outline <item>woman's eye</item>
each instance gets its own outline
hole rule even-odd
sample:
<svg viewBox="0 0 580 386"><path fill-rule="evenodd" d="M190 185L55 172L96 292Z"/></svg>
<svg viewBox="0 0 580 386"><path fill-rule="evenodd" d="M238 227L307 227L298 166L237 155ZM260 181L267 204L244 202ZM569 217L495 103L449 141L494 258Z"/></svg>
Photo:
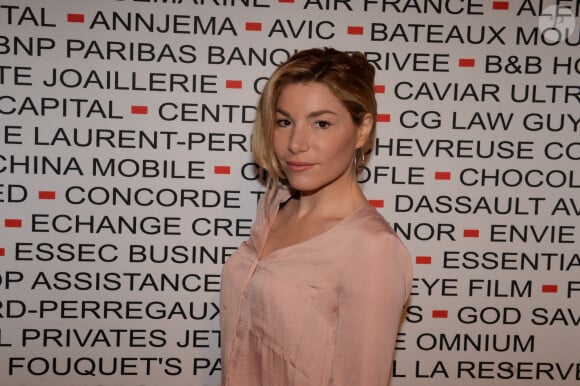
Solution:
<svg viewBox="0 0 580 386"><path fill-rule="evenodd" d="M279 119L276 121L276 125L279 127L286 127L290 125L291 124L289 120L287 119Z"/></svg>
<svg viewBox="0 0 580 386"><path fill-rule="evenodd" d="M331 126L330 122L326 121L316 121L315 123L316 127L323 129L326 129L330 127Z"/></svg>

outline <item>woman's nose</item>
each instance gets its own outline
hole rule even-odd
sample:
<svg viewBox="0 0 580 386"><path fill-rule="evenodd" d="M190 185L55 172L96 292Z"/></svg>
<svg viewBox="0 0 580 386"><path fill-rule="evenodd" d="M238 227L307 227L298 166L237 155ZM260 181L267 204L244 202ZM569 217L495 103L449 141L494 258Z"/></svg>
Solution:
<svg viewBox="0 0 580 386"><path fill-rule="evenodd" d="M298 153L306 151L308 148L309 139L307 129L308 128L295 126L289 139L288 150L293 153Z"/></svg>

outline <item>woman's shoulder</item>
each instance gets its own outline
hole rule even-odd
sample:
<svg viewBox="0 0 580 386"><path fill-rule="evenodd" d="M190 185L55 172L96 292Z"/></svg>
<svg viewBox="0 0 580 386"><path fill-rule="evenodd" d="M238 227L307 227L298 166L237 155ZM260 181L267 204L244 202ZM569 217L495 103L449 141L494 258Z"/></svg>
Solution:
<svg viewBox="0 0 580 386"><path fill-rule="evenodd" d="M380 255L386 252L395 253L402 255L408 255L408 250L403 242L396 233L390 223L373 207L367 207L358 211L347 226L349 235L354 238L360 251L365 251L370 254L371 252Z"/></svg>
<svg viewBox="0 0 580 386"><path fill-rule="evenodd" d="M353 230L362 236L373 237L383 234L398 237L390 223L372 206L365 206L354 213L352 217L352 221L349 222L349 226L352 226Z"/></svg>

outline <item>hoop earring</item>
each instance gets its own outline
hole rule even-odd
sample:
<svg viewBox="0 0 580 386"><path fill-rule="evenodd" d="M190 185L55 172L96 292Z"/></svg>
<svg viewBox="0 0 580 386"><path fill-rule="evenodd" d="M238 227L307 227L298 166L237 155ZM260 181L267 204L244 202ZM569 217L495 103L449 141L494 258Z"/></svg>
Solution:
<svg viewBox="0 0 580 386"><path fill-rule="evenodd" d="M365 154L363 150L362 149L358 149L355 153L354 162L355 169L355 173L358 174L362 171L365 165Z"/></svg>

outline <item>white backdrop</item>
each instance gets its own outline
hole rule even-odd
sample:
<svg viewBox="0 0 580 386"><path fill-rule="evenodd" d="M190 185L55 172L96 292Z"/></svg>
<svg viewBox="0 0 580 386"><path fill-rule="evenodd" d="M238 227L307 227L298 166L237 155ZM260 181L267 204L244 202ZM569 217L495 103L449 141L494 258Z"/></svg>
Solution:
<svg viewBox="0 0 580 386"><path fill-rule="evenodd" d="M392 385L576 385L580 380L579 344L580 300L579 214L580 210L580 108L579 3L574 1L378 0L51 1L10 1L0 4L0 372L2 385L217 385L219 381L219 289L221 265L247 236L261 189L250 156L250 136L256 101L266 76L297 49L321 46L363 51L375 66L379 119L375 154L361 177L367 197L394 226L411 250L415 265L414 291L398 341Z"/></svg>

